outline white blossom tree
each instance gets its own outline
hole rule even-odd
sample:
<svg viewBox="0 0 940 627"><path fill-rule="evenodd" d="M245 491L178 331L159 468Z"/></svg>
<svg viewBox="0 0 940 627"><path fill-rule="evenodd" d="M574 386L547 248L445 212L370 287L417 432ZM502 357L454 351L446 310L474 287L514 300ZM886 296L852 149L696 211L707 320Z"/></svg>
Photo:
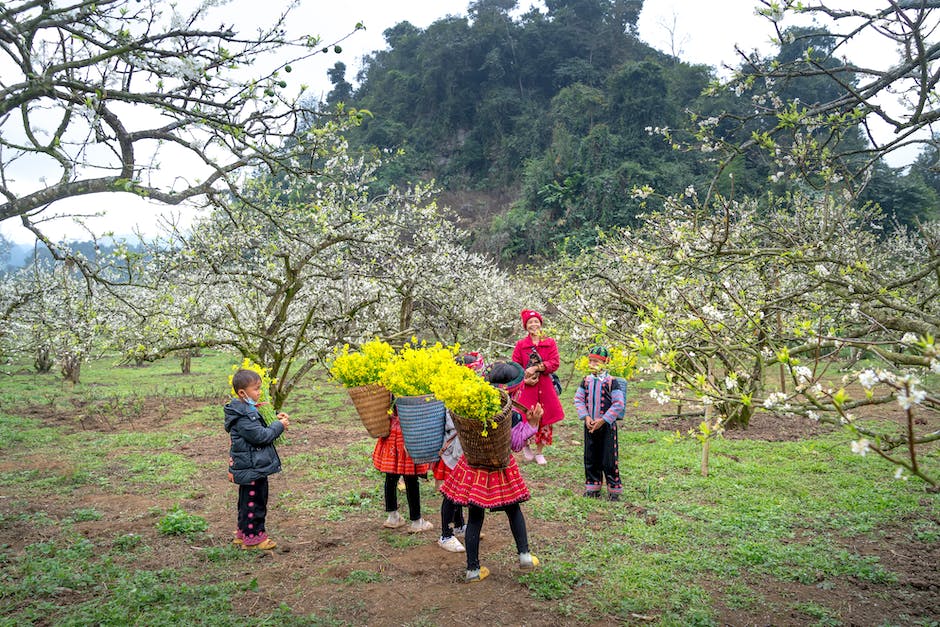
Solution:
<svg viewBox="0 0 940 627"><path fill-rule="evenodd" d="M239 34L212 10L219 2L203 0L187 13L180 4L151 0L9 0L0 9L0 220L17 216L39 236L43 212L61 200L104 192L133 194L173 205L192 199L215 199L221 194L238 196L244 175L261 169L306 174L315 170L307 158L306 138L317 110L303 95L304 87L291 77L292 66L310 56L340 50L337 42L324 46L314 34L292 39L285 34L288 12L250 34ZM269 69L261 62L277 59Z"/></svg>

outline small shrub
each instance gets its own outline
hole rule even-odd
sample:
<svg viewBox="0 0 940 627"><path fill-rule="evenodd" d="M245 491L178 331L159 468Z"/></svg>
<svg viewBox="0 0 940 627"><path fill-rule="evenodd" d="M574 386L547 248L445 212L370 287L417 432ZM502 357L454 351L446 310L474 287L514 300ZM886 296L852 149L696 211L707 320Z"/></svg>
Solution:
<svg viewBox="0 0 940 627"><path fill-rule="evenodd" d="M141 535L131 533L117 537L114 542L114 548L120 551L128 551L139 545L142 541Z"/></svg>
<svg viewBox="0 0 940 627"><path fill-rule="evenodd" d="M205 532L208 528L208 524L206 520L200 516L189 513L176 506L157 522L157 528L163 535L188 535L199 532Z"/></svg>
<svg viewBox="0 0 940 627"><path fill-rule="evenodd" d="M99 520L103 518L103 514L93 508L79 508L72 511L71 518L74 522L83 522Z"/></svg>

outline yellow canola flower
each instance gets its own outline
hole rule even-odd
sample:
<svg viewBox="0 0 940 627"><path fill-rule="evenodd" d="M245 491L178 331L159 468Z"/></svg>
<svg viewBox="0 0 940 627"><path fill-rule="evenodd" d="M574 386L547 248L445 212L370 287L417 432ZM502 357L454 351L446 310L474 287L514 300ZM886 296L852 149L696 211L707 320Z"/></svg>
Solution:
<svg viewBox="0 0 940 627"><path fill-rule="evenodd" d="M453 365L457 347L448 348L439 343L429 346L425 341L418 345L406 344L398 354L387 365L380 377L381 382L394 396L418 396L431 394L431 383L442 369Z"/></svg>
<svg viewBox="0 0 940 627"><path fill-rule="evenodd" d="M497 428L493 419L501 410L501 396L498 390L469 368L451 362L450 366L443 368L431 382L432 393L452 412L465 418L480 421L483 428L482 434L486 435L488 428Z"/></svg>
<svg viewBox="0 0 940 627"><path fill-rule="evenodd" d="M329 370L332 377L339 381L346 387L357 387L381 383L382 374L387 366L395 357L393 348L387 343L376 338L361 345L360 350L351 352L348 343L341 348L335 348Z"/></svg>

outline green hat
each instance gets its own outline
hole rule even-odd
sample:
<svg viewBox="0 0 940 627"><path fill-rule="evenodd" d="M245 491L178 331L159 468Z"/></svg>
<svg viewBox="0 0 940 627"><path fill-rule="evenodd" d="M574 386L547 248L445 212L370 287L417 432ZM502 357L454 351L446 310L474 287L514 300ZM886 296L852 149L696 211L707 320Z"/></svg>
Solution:
<svg viewBox="0 0 940 627"><path fill-rule="evenodd" d="M605 347L600 345L594 345L588 352L588 357L591 358L592 357L600 359L605 362L609 362L610 358L609 350Z"/></svg>

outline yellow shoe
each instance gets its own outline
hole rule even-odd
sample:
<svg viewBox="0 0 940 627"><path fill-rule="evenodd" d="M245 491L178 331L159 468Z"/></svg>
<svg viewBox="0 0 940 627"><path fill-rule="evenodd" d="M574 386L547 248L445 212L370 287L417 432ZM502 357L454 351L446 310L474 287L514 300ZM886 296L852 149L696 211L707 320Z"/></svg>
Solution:
<svg viewBox="0 0 940 627"><path fill-rule="evenodd" d="M489 569L481 566L477 574L471 577L469 570L465 578L465 583L475 583L481 581L487 577L490 573Z"/></svg>
<svg viewBox="0 0 940 627"><path fill-rule="evenodd" d="M271 538L267 538L260 543L252 545L242 545L244 549L253 550L269 550L273 549L277 546L276 542L270 539Z"/></svg>
<svg viewBox="0 0 940 627"><path fill-rule="evenodd" d="M533 554L529 554L530 559L531 557L531 562L523 559L520 554L520 567L524 570L531 570L538 567L541 561Z"/></svg>

